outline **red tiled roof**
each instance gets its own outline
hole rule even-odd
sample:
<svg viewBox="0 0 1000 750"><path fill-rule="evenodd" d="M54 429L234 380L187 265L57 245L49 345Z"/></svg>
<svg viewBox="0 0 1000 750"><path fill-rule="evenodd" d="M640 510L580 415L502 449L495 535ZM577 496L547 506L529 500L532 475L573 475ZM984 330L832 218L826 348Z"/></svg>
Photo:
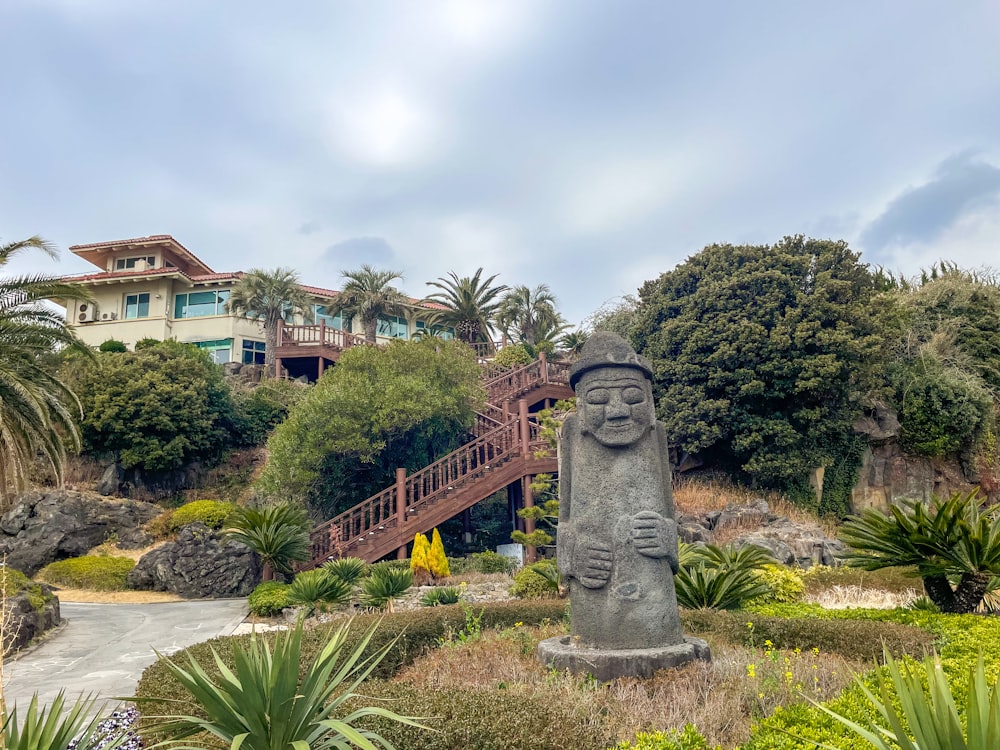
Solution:
<svg viewBox="0 0 1000 750"><path fill-rule="evenodd" d="M125 270L109 272L99 272L86 274L66 276L60 277L60 281L69 283L73 282L135 277L176 273L186 275L176 267L160 267L160 268L141 270Z"/></svg>
<svg viewBox="0 0 1000 750"><path fill-rule="evenodd" d="M74 245L69 248L71 250L97 248L159 241L171 241L183 248L184 246L176 240L170 235L151 235L151 236L102 242Z"/></svg>
<svg viewBox="0 0 1000 750"><path fill-rule="evenodd" d="M244 276L244 272L218 272L218 273L190 276L189 278L194 282L200 282L232 279L237 280Z"/></svg>
<svg viewBox="0 0 1000 750"><path fill-rule="evenodd" d="M298 285L308 293L320 296L332 297L338 293L337 291L303 284ZM446 307L437 303L425 303L416 298L408 298L410 303L415 306L418 306L430 309L447 309Z"/></svg>

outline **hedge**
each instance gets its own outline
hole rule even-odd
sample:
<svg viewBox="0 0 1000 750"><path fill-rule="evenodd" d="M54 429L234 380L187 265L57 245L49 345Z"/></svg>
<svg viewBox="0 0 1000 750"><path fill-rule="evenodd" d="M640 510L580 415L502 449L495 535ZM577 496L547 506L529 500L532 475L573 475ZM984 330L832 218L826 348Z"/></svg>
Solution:
<svg viewBox="0 0 1000 750"><path fill-rule="evenodd" d="M127 588L126 577L136 563L128 558L104 556L83 556L54 562L44 567L37 575L38 580L58 586L99 591L121 591Z"/></svg>

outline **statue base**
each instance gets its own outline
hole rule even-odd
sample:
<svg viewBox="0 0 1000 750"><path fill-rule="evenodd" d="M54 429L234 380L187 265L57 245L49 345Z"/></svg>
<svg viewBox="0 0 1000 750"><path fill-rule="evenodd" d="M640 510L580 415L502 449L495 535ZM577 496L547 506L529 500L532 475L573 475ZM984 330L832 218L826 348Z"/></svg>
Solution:
<svg viewBox="0 0 1000 750"><path fill-rule="evenodd" d="M599 681L607 681L620 677L651 677L656 671L678 667L696 659L711 661L710 648L704 640L686 636L683 642L672 646L646 649L607 649L587 648L574 645L571 636L562 636L543 640L538 646L538 658L543 665L560 671L568 669L572 674L591 675Z"/></svg>

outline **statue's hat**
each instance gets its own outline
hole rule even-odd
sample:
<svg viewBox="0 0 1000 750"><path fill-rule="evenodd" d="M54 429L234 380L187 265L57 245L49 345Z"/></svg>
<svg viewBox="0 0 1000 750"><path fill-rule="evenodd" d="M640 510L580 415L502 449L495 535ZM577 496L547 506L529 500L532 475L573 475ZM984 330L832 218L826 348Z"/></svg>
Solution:
<svg viewBox="0 0 1000 750"><path fill-rule="evenodd" d="M650 361L637 354L631 345L619 335L604 331L597 331L590 336L582 349L580 359L571 367L569 382L571 387L575 387L580 378L587 372L594 369L608 367L626 367L641 371L647 379L652 379L652 369Z"/></svg>

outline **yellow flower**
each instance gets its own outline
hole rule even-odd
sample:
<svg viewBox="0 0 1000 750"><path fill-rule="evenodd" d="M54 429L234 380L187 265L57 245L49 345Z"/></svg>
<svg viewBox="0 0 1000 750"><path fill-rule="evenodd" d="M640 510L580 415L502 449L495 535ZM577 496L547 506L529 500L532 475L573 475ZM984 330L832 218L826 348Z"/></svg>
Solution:
<svg viewBox="0 0 1000 750"><path fill-rule="evenodd" d="M523 626L523 622L520 621L515 623L515 627L521 627Z"/></svg>
<svg viewBox="0 0 1000 750"><path fill-rule="evenodd" d="M752 663L747 665L747 669L748 677L752 679L755 678L755 667L756 665Z"/></svg>

